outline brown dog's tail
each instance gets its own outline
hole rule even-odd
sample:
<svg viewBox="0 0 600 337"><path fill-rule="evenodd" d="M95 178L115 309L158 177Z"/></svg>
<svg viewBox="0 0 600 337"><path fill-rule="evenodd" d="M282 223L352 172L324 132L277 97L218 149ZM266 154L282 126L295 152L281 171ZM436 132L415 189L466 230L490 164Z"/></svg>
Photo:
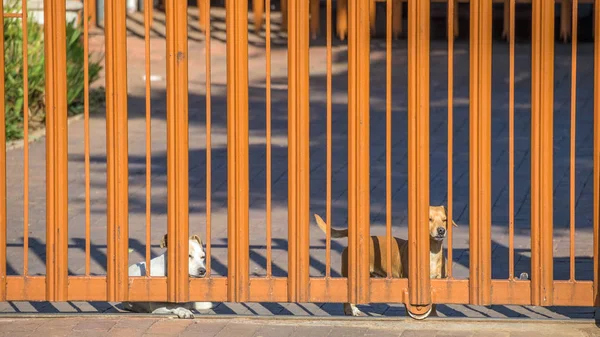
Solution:
<svg viewBox="0 0 600 337"><path fill-rule="evenodd" d="M339 238L348 237L348 229L340 230L331 227L331 237L334 238ZM327 233L327 225L325 221L317 214L314 214L316 222L320 229L325 233Z"/></svg>

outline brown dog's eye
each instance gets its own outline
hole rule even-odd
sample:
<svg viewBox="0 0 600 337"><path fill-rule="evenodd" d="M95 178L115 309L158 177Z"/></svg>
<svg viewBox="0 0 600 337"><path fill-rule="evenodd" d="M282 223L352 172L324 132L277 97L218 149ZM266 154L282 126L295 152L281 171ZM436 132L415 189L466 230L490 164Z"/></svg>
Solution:
<svg viewBox="0 0 600 337"><path fill-rule="evenodd" d="M431 223L433 220L433 218L430 217L429 220Z"/></svg>

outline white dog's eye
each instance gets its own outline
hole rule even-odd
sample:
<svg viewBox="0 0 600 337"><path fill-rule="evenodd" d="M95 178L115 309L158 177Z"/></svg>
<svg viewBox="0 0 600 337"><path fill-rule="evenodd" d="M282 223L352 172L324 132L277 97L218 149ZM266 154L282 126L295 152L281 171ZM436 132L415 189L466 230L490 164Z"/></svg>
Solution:
<svg viewBox="0 0 600 337"><path fill-rule="evenodd" d="M190 253L189 258L192 259L193 259L193 257Z"/></svg>

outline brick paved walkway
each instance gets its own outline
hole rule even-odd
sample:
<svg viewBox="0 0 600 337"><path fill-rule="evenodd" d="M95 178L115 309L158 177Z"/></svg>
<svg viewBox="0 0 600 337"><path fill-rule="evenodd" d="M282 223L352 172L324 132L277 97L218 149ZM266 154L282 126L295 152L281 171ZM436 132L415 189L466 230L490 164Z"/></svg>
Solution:
<svg viewBox="0 0 600 337"><path fill-rule="evenodd" d="M212 262L214 275L227 275L226 103L225 28L223 10L215 9L213 13L212 74ZM493 278L506 278L508 274L508 44L496 40L493 47L492 176L492 220ZM145 249L145 119L143 39L136 35L140 30L141 15L129 19L131 33L128 40L130 233L131 263L142 261ZM593 44L580 43L578 64L576 203L576 278L582 280L592 280L592 162ZM265 275L265 72L264 38L250 33L249 59L250 71L250 261L251 275ZM273 191L273 271L276 276L286 276L287 268L287 59L285 39L278 29L279 18L275 13L272 63ZM554 255L555 279L568 279L569 268L569 174L570 45L557 44L555 65L554 194L555 210ZM461 37L455 45L454 158L454 215L459 227L455 230L453 266L456 278L468 278L468 199L469 193L468 150L468 72L469 50L468 39ZM515 272L530 272L529 201L530 155L530 44L517 44L516 51L515 227ZM204 233L206 216L205 47L202 36L190 20L189 62L190 180L190 232ZM152 74L157 76L152 93L152 252L154 256L160 253L158 240L166 231L166 199L165 41L161 36L165 31L159 16L152 40ZM371 229L373 234L383 234L385 230L385 69L385 45L382 39L372 39L371 64ZM406 238L407 180L407 54L406 39L393 44L393 234ZM314 40L310 51L311 147L311 212L325 214L326 107L325 39ZM347 47L335 40L333 51L333 224L338 227L346 226L347 202ZM431 48L431 204L446 204L447 86L446 41L433 40ZM91 242L92 274L104 274L106 263L106 165L105 120L102 113L91 117ZM75 121L69 125L69 272L77 275L84 274L85 220L83 121ZM33 275L45 273L45 142L44 138L30 145L29 272ZM8 151L8 274L19 275L23 270L23 149ZM464 306L445 306L441 310L445 316L537 316L536 310L519 310L506 307L480 308ZM325 235L311 222L311 276L323 276L325 268ZM341 251L346 244L345 240L332 241L332 276L338 276ZM572 308L563 310L553 309L540 315L590 316L591 309ZM93 50L103 50L103 37L97 34L91 40ZM380 314L393 307L372 305L373 314ZM16 305L1 304L0 311L19 311ZM39 307L44 310L59 310L48 304ZM340 313L341 309L322 309L329 313ZM100 312L111 306L99 305Z"/></svg>
<svg viewBox="0 0 600 337"><path fill-rule="evenodd" d="M442 337L459 336L496 337L529 336L574 337L599 336L599 329L591 322L581 323L565 322L545 323L535 322L514 324L503 321L484 322L468 321L462 323L440 320L432 320L424 322L417 322L409 319L397 320L313 320L283 319L209 318L190 320L182 320L141 316L129 319L110 317L37 318L33 319L21 318L13 319L0 317L0 337L21 337L39 335L51 337L58 336L125 336L129 337L146 336L183 336L206 337L216 336L247 337L272 337L305 336L318 337L399 336Z"/></svg>

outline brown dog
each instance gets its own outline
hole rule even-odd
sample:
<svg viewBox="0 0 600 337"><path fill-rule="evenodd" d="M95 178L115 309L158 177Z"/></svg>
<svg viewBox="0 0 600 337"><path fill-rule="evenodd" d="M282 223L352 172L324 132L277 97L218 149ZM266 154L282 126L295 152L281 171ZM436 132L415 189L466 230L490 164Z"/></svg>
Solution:
<svg viewBox="0 0 600 337"><path fill-rule="evenodd" d="M443 206L430 206L429 211L430 258L430 278L446 278L446 259L443 255L443 241L446 236L447 230L447 209ZM371 236L370 253L370 273L372 277L387 277L387 249L385 236ZM408 278L408 241L406 240L394 237L391 246L391 275L395 278ZM353 304L344 303L344 313L347 315L358 316L362 314L360 310ZM348 248L346 247L342 253L342 276L348 277ZM341 230L331 227L331 238L342 238L348 236L348 229ZM319 215L314 214L318 226L323 232L327 233L327 224ZM435 307L431 310L435 315ZM453 225L457 226L453 220Z"/></svg>

